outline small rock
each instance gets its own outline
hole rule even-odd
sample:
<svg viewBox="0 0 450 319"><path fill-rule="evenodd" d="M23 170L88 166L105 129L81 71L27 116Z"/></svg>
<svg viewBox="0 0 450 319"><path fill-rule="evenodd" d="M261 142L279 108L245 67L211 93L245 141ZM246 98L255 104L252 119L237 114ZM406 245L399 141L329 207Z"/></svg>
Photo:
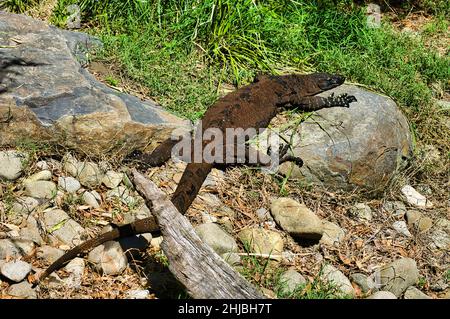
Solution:
<svg viewBox="0 0 450 319"><path fill-rule="evenodd" d="M336 286L336 288L342 292L343 294L348 295L353 297L355 293L353 286L351 284L350 280L340 271L333 266L328 264L323 267L322 272L322 278L327 282L332 284Z"/></svg>
<svg viewBox="0 0 450 319"><path fill-rule="evenodd" d="M58 179L58 186L66 191L70 193L76 193L81 187L81 186L80 182L76 179L72 177L66 177L60 176Z"/></svg>
<svg viewBox="0 0 450 319"><path fill-rule="evenodd" d="M79 172L78 177L77 175L79 181L83 186L91 188L98 186L102 183L103 179L103 175L97 163L91 162L82 162L84 163L79 163L77 170Z"/></svg>
<svg viewBox="0 0 450 319"><path fill-rule="evenodd" d="M431 297L425 294L418 289L414 287L410 286L406 291L404 295L404 299L432 299Z"/></svg>
<svg viewBox="0 0 450 319"><path fill-rule="evenodd" d="M440 279L435 282L431 283L430 288L431 290L436 291L442 291L446 290L449 286L444 279Z"/></svg>
<svg viewBox="0 0 450 319"><path fill-rule="evenodd" d="M47 162L42 160L43 161L39 161L35 164L38 169L43 170L49 170L50 167L49 166Z"/></svg>
<svg viewBox="0 0 450 319"><path fill-rule="evenodd" d="M114 171L111 170L106 172L102 180L102 183L107 187L111 189L118 187L121 182L123 179L124 174L122 173L118 173Z"/></svg>
<svg viewBox="0 0 450 319"><path fill-rule="evenodd" d="M106 198L110 200L114 198L118 198L123 204L128 205L132 205L136 203L136 199L130 195L130 194L127 188L123 186L118 186L118 187L111 190L106 193Z"/></svg>
<svg viewBox="0 0 450 319"><path fill-rule="evenodd" d="M38 172L30 176L23 181L24 184L31 182L40 181L47 181L51 180L52 176L52 173L48 170L45 170Z"/></svg>
<svg viewBox="0 0 450 319"><path fill-rule="evenodd" d="M408 210L406 214L406 218L409 226L412 227L422 218L422 213L418 211L414 210Z"/></svg>
<svg viewBox="0 0 450 319"><path fill-rule="evenodd" d="M223 204L219 198L216 195L208 193L204 193L198 196L198 198L202 200L206 206L213 208L215 208L223 206Z"/></svg>
<svg viewBox="0 0 450 319"><path fill-rule="evenodd" d="M280 282L282 286L281 291L286 294L290 294L294 292L298 287L306 284L307 282L305 278L299 273L292 269L290 269L286 271L280 276Z"/></svg>
<svg viewBox="0 0 450 319"><path fill-rule="evenodd" d="M344 239L345 235L345 231L338 226L337 224L324 220L322 221L323 225L323 230L324 230L322 238L320 239L320 243L328 245L331 245L338 244Z"/></svg>
<svg viewBox="0 0 450 319"><path fill-rule="evenodd" d="M434 206L431 202L426 199L426 197L417 192L414 188L409 185L405 185L401 190L402 193L405 197L408 203L409 203L418 207L427 208Z"/></svg>
<svg viewBox="0 0 450 319"><path fill-rule="evenodd" d="M404 203L400 201L386 201L382 206L383 209L388 212L394 217L403 217L407 212L406 207Z"/></svg>
<svg viewBox="0 0 450 319"><path fill-rule="evenodd" d="M149 297L150 293L148 290L130 290L126 292L126 295L128 299L146 299Z"/></svg>
<svg viewBox="0 0 450 319"><path fill-rule="evenodd" d="M433 225L433 221L431 218L427 217L423 217L423 215L420 211L411 210L406 213L407 223L408 221L408 226L413 227L417 227L417 229L421 232L426 232L431 229L432 225Z"/></svg>
<svg viewBox="0 0 450 319"><path fill-rule="evenodd" d="M410 233L406 224L406 222L402 221L397 221L392 224L393 229L394 229L399 233L403 235L408 237L412 237L411 233Z"/></svg>
<svg viewBox="0 0 450 319"><path fill-rule="evenodd" d="M240 256L236 253L232 252L228 252L221 255L221 256L228 264L232 266L236 266L241 264L241 260Z"/></svg>
<svg viewBox="0 0 450 319"><path fill-rule="evenodd" d="M46 261L46 263L52 263L62 256L63 254L64 256L64 251L60 249L45 245L46 246L39 247L36 253L38 258L42 259Z"/></svg>
<svg viewBox="0 0 450 319"><path fill-rule="evenodd" d="M376 279L379 280L381 286L383 290L389 291L393 293L399 298L407 288L415 284L419 278L419 272L416 263L413 259L409 258L400 258L389 264L384 266L380 270L376 272Z"/></svg>
<svg viewBox="0 0 450 319"><path fill-rule="evenodd" d="M371 277L361 273L355 273L350 275L350 279L358 285L363 293L367 293L370 291L375 291L377 290L376 286Z"/></svg>
<svg viewBox="0 0 450 319"><path fill-rule="evenodd" d="M13 240L14 245L16 245L20 250L23 255L30 255L33 251L35 247L35 245L33 241L20 238L18 238Z"/></svg>
<svg viewBox="0 0 450 319"><path fill-rule="evenodd" d="M224 172L220 170L216 169L212 169L211 173L209 174L202 185L203 188L208 189L215 189L220 182L223 181L224 177Z"/></svg>
<svg viewBox="0 0 450 319"><path fill-rule="evenodd" d="M14 258L18 258L22 256L21 250L18 247L11 239L0 239L0 261L1 259Z"/></svg>
<svg viewBox="0 0 450 319"><path fill-rule="evenodd" d="M79 173L79 168L81 164L70 154L66 154L63 159L63 163L62 170L69 174L73 177L78 177Z"/></svg>
<svg viewBox="0 0 450 319"><path fill-rule="evenodd" d="M85 192L84 192L82 197L84 202L88 205L94 208L99 208L100 206L96 198L92 192L87 191Z"/></svg>
<svg viewBox="0 0 450 319"><path fill-rule="evenodd" d="M0 151L0 179L12 180L11 181L15 180L21 176L23 172L23 164L27 157L25 154L14 151Z"/></svg>
<svg viewBox="0 0 450 319"><path fill-rule="evenodd" d="M201 212L202 220L203 223L216 223L218 221L216 217L209 214L210 213L205 212Z"/></svg>
<svg viewBox="0 0 450 319"><path fill-rule="evenodd" d="M433 221L432 219L428 217L425 217L420 219L417 226L420 232L426 232L431 229L432 225L433 225Z"/></svg>
<svg viewBox="0 0 450 319"><path fill-rule="evenodd" d="M36 207L40 206L40 201L35 198L31 197L19 197L13 205L10 211L20 214L24 215L28 215L32 213Z"/></svg>
<svg viewBox="0 0 450 319"><path fill-rule="evenodd" d="M236 242L233 237L224 231L221 227L214 223L208 223L202 224L194 228L197 234L201 239L204 242L214 250L217 254L221 255L225 253L238 251L238 246Z"/></svg>
<svg viewBox="0 0 450 319"><path fill-rule="evenodd" d="M75 258L69 262L65 267L65 270L70 274L69 277L64 279L64 281L69 288L78 288L81 286L82 278L83 272L84 274L85 264L84 259L80 258Z"/></svg>
<svg viewBox="0 0 450 319"><path fill-rule="evenodd" d="M31 241L39 245L43 244L43 240L40 234L39 228L37 224L37 221L31 216L30 216L27 221L27 226L25 227L20 229L19 234L20 238L22 239Z"/></svg>
<svg viewBox="0 0 450 319"><path fill-rule="evenodd" d="M272 219L272 217L267 209L263 208L258 208L260 209L256 210L256 214L260 222L263 222Z"/></svg>
<svg viewBox="0 0 450 319"><path fill-rule="evenodd" d="M270 256L270 258L277 260L281 260L282 256L281 254L283 250L284 244L283 240L281 236L278 232L267 230L259 228L249 228L243 230L239 232L238 237L241 242L248 247L250 251L258 254L262 254Z"/></svg>
<svg viewBox="0 0 450 319"><path fill-rule="evenodd" d="M155 249L160 249L160 246L163 240L163 237L161 236L157 236L159 237L154 237L152 238L150 243L152 247L157 248Z"/></svg>
<svg viewBox="0 0 450 319"><path fill-rule="evenodd" d="M377 291L369 297L365 299L397 299L396 295L389 291Z"/></svg>
<svg viewBox="0 0 450 319"><path fill-rule="evenodd" d="M310 210L304 205L299 203L296 201L289 198L279 198L271 202L271 212L275 220L280 226L284 230L294 237L316 240L320 240L324 231L322 221Z"/></svg>
<svg viewBox="0 0 450 319"><path fill-rule="evenodd" d="M440 229L437 229L431 233L430 238L432 242L435 246L436 247L440 249L446 250L450 249L450 236L444 231Z"/></svg>
<svg viewBox="0 0 450 319"><path fill-rule="evenodd" d="M57 238L59 240L65 244L70 246L79 244L82 242L81 238L85 231L82 226L72 219L62 210L58 209L53 209L55 210L48 211L44 213L44 221L47 231Z"/></svg>
<svg viewBox="0 0 450 319"><path fill-rule="evenodd" d="M7 263L3 264L0 270L1 274L7 278L15 282L19 282L23 280L30 272L32 268L31 265L23 261L19 260L14 260L16 261L5 262Z"/></svg>
<svg viewBox="0 0 450 319"><path fill-rule="evenodd" d="M356 203L350 210L350 215L359 219L360 220L370 221L372 220L372 216L373 214L371 209L367 204L363 203Z"/></svg>
<svg viewBox="0 0 450 319"><path fill-rule="evenodd" d="M15 284L11 285L8 290L7 293L11 296L17 297L20 298L33 299L37 299L37 295L31 284L25 281L22 282L17 284Z"/></svg>
<svg viewBox="0 0 450 319"><path fill-rule="evenodd" d="M56 184L50 181L33 181L35 182L30 182L25 184L25 194L28 196L38 198L51 199L56 196L57 189Z"/></svg>
<svg viewBox="0 0 450 319"><path fill-rule="evenodd" d="M145 205L141 205L138 209L134 210L133 211L133 215L134 215L136 219L144 219L153 216L151 212L148 207L144 204Z"/></svg>
<svg viewBox="0 0 450 319"><path fill-rule="evenodd" d="M435 224L436 226L437 227L443 229L445 231L450 233L450 221L448 219L444 218L440 218L438 219L437 219Z"/></svg>
<svg viewBox="0 0 450 319"><path fill-rule="evenodd" d="M113 241L108 241L106 243L96 247L88 255L88 261L94 264L97 270L107 275L117 275L121 273L127 268L128 262L126 255L121 247L120 243Z"/></svg>

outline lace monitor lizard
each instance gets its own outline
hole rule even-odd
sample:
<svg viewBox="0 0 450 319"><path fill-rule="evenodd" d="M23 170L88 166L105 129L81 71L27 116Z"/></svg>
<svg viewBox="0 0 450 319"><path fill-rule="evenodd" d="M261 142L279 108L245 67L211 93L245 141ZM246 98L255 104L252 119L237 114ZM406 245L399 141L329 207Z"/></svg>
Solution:
<svg viewBox="0 0 450 319"><path fill-rule="evenodd" d="M344 83L345 77L324 73L315 73L307 75L296 74L277 76L260 76L253 83L243 87L221 98L208 109L202 119L202 132L209 128L217 128L224 132L226 128L253 128L257 130L266 128L273 117L284 108L296 108L302 111L312 111L332 107L348 107L351 102L357 101L355 97L344 94L337 96L332 95L326 98L314 95L334 88ZM201 162L188 163L184 172L171 200L180 213L184 214L194 200L207 176L213 167L222 167L236 164L238 159L234 158L232 162L219 163ZM40 281L78 255L105 242L134 234L158 231L158 226L153 216L117 228L88 241L72 249L53 263L43 272L38 280ZM180 141L169 138L158 146L151 154L134 154L134 159L147 166L159 166L168 160L171 156L173 146ZM293 161L302 166L301 159L286 154L287 149L283 148L279 151L281 155L279 162ZM202 140L201 144L204 148L209 142ZM197 136L204 136L198 134L192 140L193 145Z"/></svg>

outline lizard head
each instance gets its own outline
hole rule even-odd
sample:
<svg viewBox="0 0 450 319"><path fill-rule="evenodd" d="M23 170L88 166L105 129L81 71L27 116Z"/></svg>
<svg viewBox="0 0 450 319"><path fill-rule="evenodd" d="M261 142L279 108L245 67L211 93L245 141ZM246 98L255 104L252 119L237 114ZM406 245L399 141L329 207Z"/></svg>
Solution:
<svg viewBox="0 0 450 319"><path fill-rule="evenodd" d="M344 83L345 79L343 76L330 74L326 73L316 73L311 76L313 76L315 81L314 81L320 89L320 90L324 91L329 90L338 86Z"/></svg>

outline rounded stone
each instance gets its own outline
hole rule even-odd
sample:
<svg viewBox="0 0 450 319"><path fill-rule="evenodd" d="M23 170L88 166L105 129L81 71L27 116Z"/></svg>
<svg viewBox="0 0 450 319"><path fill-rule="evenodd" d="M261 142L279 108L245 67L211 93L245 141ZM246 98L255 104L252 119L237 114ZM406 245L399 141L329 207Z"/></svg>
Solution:
<svg viewBox="0 0 450 319"><path fill-rule="evenodd" d="M335 96L345 93L356 97L357 102L351 103L349 108L336 107L318 110L310 119L303 122L299 127L295 136L299 141L298 146L294 148L294 155L301 157L305 164L300 169L296 167L290 177L335 189L347 189L364 188L382 192L390 179L412 154L412 141L408 121L391 98L353 86L345 84L318 95L324 97L335 94ZM290 169L292 163L282 163L280 170L285 173Z"/></svg>

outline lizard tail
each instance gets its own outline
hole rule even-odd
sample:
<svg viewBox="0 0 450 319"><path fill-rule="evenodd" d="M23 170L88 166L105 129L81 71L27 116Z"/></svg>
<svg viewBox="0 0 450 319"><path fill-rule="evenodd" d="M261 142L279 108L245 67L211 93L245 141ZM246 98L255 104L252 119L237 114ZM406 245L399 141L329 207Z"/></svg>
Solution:
<svg viewBox="0 0 450 319"><path fill-rule="evenodd" d="M174 205L180 213L184 214L190 206L193 201L197 195L204 181L210 172L213 167L213 164L205 163L189 163L186 168L182 176L177 188L174 193L171 200Z"/></svg>
<svg viewBox="0 0 450 319"><path fill-rule="evenodd" d="M95 238L89 240L73 248L67 252L50 265L39 277L33 284L34 287L53 272L59 269L69 261L81 254L108 241L114 240L119 238L131 236L132 235L150 232L158 232L159 228L153 216L151 217L135 221L134 223L128 224L118 227Z"/></svg>
<svg viewBox="0 0 450 319"><path fill-rule="evenodd" d="M111 231L103 234L97 237L87 241L73 248L67 252L50 265L39 277L32 285L35 286L47 277L53 272L60 268L66 263L76 257L80 254L91 248L102 244L110 240L118 238L120 234L119 229L115 229Z"/></svg>

